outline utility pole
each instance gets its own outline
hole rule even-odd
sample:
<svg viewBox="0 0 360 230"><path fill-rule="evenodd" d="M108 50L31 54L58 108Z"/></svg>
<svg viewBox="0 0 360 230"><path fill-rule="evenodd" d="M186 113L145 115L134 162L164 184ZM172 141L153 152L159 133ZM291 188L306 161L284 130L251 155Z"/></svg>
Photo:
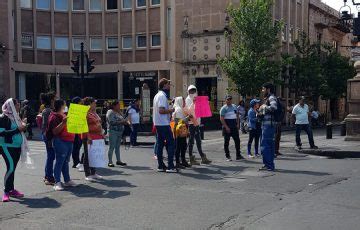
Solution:
<svg viewBox="0 0 360 230"><path fill-rule="evenodd" d="M83 98L85 97L84 88L84 79L85 75L84 70L84 63L85 65L84 58L84 44L85 43L81 42L81 46L80 61L80 68L81 84L81 97Z"/></svg>

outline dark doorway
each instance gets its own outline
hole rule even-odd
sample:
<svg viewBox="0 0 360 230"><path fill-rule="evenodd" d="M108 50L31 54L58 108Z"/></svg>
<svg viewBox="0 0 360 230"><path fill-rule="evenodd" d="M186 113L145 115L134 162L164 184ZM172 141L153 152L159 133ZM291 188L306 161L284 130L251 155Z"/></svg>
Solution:
<svg viewBox="0 0 360 230"><path fill-rule="evenodd" d="M198 90L198 95L201 96L208 96L210 101L213 101L215 104L217 101L217 78L215 77L211 77L209 78L196 78L196 86Z"/></svg>

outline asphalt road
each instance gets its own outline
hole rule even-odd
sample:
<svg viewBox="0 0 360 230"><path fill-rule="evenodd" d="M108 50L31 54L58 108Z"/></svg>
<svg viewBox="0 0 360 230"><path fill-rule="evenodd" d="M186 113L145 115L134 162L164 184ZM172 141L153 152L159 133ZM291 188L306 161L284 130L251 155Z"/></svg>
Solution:
<svg viewBox="0 0 360 230"><path fill-rule="evenodd" d="M26 198L8 203L0 203L0 230L33 229L174 229L196 230L201 229L219 229L310 230L335 229L358 230L360 221L360 159L330 159L293 153L290 148L282 149L285 155L276 160L277 172L258 172L262 159L250 159L239 162L225 162L222 139L216 133L207 135L209 139L204 141L204 148L207 154L214 162L208 166L200 166L185 170L178 174L168 174L155 172L156 162L152 158L152 148L133 148L129 150L122 149L122 159L129 164L129 167L98 170L105 179L96 183L85 182L83 174L71 168L71 175L80 186L56 193L51 186L46 186L42 183L45 149L41 142L30 142L36 164L35 170L21 167L17 170L15 183L17 188L26 194ZM0 175L4 175L4 161L0 160ZM244 147L245 139L242 135L242 146Z"/></svg>

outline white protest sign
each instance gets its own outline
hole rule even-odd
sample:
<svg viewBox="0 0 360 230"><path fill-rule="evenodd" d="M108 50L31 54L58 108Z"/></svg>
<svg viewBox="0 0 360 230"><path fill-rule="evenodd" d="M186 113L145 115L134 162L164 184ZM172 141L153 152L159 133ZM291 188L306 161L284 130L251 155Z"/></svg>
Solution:
<svg viewBox="0 0 360 230"><path fill-rule="evenodd" d="M103 139L99 140L93 140L91 145L88 145L88 153L89 163L90 167L98 168L102 168L106 167L105 145L105 143Z"/></svg>

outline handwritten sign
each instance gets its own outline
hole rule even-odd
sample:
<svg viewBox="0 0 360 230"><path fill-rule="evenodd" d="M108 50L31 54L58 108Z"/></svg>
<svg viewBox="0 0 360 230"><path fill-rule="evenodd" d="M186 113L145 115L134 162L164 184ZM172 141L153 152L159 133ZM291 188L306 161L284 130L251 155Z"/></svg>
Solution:
<svg viewBox="0 0 360 230"><path fill-rule="evenodd" d="M90 167L99 168L105 168L106 166L105 146L105 144L104 140L100 139L102 140L93 140L91 145L88 145L88 147L89 153L88 151L89 163Z"/></svg>
<svg viewBox="0 0 360 230"><path fill-rule="evenodd" d="M88 126L86 116L87 118L87 113L90 107L88 106L81 105L75 104L70 104L70 108L67 117L68 117L67 124L67 129L69 133L77 134L86 133L88 132Z"/></svg>
<svg viewBox="0 0 360 230"><path fill-rule="evenodd" d="M212 116L212 113L210 108L208 96L198 96L197 98L196 96L195 107L195 116L199 118L210 117Z"/></svg>

